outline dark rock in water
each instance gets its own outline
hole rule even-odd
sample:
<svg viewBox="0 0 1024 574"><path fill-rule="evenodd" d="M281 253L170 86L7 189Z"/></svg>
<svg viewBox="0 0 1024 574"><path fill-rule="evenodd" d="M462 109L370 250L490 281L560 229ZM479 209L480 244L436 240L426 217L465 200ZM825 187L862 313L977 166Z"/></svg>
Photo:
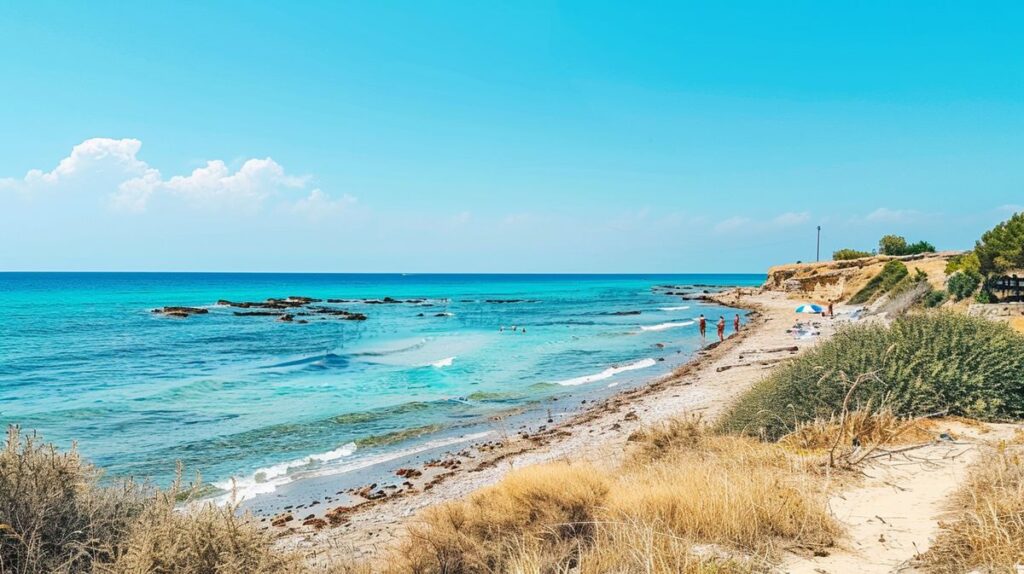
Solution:
<svg viewBox="0 0 1024 574"><path fill-rule="evenodd" d="M284 314L281 312L271 311L236 311L232 313L236 316L280 316Z"/></svg>
<svg viewBox="0 0 1024 574"><path fill-rule="evenodd" d="M209 311L205 308L174 306L165 306L165 307L154 309L150 312L172 317L185 318L195 314L207 314Z"/></svg>
<svg viewBox="0 0 1024 574"><path fill-rule="evenodd" d="M335 316L345 320L351 320L360 321L368 319L365 314L352 312L346 310L320 306L318 307L310 307L309 310L314 313L318 314Z"/></svg>
<svg viewBox="0 0 1024 574"><path fill-rule="evenodd" d="M616 311L609 314L619 316L640 315L642 311L636 310L632 310L628 311Z"/></svg>
<svg viewBox="0 0 1024 574"><path fill-rule="evenodd" d="M271 308L277 308L281 309L299 307L307 304L300 300L296 300L289 298L283 299L273 298L269 298L261 305L256 305Z"/></svg>
<svg viewBox="0 0 1024 574"><path fill-rule="evenodd" d="M433 316L437 317L446 317L451 316L447 313L445 313L441 312L443 313L438 313Z"/></svg>
<svg viewBox="0 0 1024 574"><path fill-rule="evenodd" d="M278 320L284 322L292 322L294 319L293 315L289 314L282 314Z"/></svg>
<svg viewBox="0 0 1024 574"><path fill-rule="evenodd" d="M345 299L327 299L326 302L329 303L349 303L353 302L353 300Z"/></svg>
<svg viewBox="0 0 1024 574"><path fill-rule="evenodd" d="M286 302L292 303L296 303L305 304L322 302L322 299L318 299L309 297L297 296L290 296L285 299Z"/></svg>
<svg viewBox="0 0 1024 574"><path fill-rule="evenodd" d="M416 315L418 317L424 317L425 315L425 314L421 312Z"/></svg>
<svg viewBox="0 0 1024 574"><path fill-rule="evenodd" d="M485 300L486 303L499 304L524 303L528 303L537 302L537 300L517 299L489 299Z"/></svg>

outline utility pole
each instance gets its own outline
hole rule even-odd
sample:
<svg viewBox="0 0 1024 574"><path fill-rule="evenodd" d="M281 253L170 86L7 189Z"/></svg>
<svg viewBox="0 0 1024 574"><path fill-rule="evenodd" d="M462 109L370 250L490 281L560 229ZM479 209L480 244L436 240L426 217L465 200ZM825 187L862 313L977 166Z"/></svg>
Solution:
<svg viewBox="0 0 1024 574"><path fill-rule="evenodd" d="M820 243L821 227L819 224L817 227L817 237L816 258L816 262L820 262Z"/></svg>

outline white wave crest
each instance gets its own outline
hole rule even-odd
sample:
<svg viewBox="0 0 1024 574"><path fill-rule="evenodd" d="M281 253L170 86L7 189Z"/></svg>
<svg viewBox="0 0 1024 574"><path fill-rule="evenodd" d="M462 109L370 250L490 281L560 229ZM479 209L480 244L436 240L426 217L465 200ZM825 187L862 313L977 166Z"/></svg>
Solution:
<svg viewBox="0 0 1024 574"><path fill-rule="evenodd" d="M640 327L641 331L660 331L675 328L690 326L694 324L694 321L682 321L680 322L669 322L655 325L643 326Z"/></svg>
<svg viewBox="0 0 1024 574"><path fill-rule="evenodd" d="M311 474L311 476L336 475L355 471L379 464L407 457L438 448L446 447L462 443L480 440L494 434L494 431L485 431L458 436L428 441L402 450L385 452L376 455L358 459L339 466L333 466Z"/></svg>
<svg viewBox="0 0 1024 574"><path fill-rule="evenodd" d="M441 368L451 366L456 358L457 357L453 356L449 357L432 362L429 365L437 368Z"/></svg>
<svg viewBox="0 0 1024 574"><path fill-rule="evenodd" d="M655 365L656 361L651 358L647 358L622 366L615 366L607 368L599 373L570 379L558 382L557 384L565 386L574 386L607 379L623 372L647 368Z"/></svg>
<svg viewBox="0 0 1024 574"><path fill-rule="evenodd" d="M230 492L216 500L219 505L233 500L239 502L261 494L272 492L280 485L291 481L288 475L292 471L310 467L318 463L327 463L354 454L357 448L355 443L349 442L336 449L323 453L309 455L300 459L285 462L258 469L247 477L239 478L233 478L213 483L215 487Z"/></svg>
<svg viewBox="0 0 1024 574"><path fill-rule="evenodd" d="M690 306L686 305L682 306L680 306L664 307L660 308L661 311L679 311L686 310L690 309Z"/></svg>

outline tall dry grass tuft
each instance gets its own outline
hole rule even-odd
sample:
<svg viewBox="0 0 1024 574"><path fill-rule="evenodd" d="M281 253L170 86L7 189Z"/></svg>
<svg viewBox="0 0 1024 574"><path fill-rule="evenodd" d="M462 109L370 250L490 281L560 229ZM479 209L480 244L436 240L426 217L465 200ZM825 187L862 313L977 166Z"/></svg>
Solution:
<svg viewBox="0 0 1024 574"><path fill-rule="evenodd" d="M924 563L932 571L951 574L972 571L999 572L1016 572L1024 561L1024 459L1021 447L1004 445L987 453L975 464L972 474L955 496L952 504L958 509L954 521L943 523L935 544L924 555Z"/></svg>
<svg viewBox="0 0 1024 574"><path fill-rule="evenodd" d="M161 492L151 499L124 539L119 541L117 557L111 564L103 564L97 570L104 574L167 573L184 574L300 574L306 570L296 556L273 551L270 535L229 507L220 507L207 503L190 508L186 511L176 508L177 489L173 488L167 492Z"/></svg>
<svg viewBox="0 0 1024 574"><path fill-rule="evenodd" d="M524 563L538 561L547 564L569 564L577 544L592 537L596 515L608 494L609 481L591 466L559 463L532 467L511 474L496 486L474 493L466 501L445 504L427 511L421 524L410 529L410 536L402 552L405 572L505 572L517 562Z"/></svg>
<svg viewBox="0 0 1024 574"><path fill-rule="evenodd" d="M45 574L67 572L87 572L97 564L110 561L117 552L118 542L127 536L136 519L143 512L150 492L129 481L109 487L98 487L100 472L82 459L74 448L63 453L33 435L23 436L17 427L10 427L0 457L0 572L15 574Z"/></svg>
<svg viewBox="0 0 1024 574"><path fill-rule="evenodd" d="M100 484L100 471L83 460L74 449L63 453L34 435L22 436L17 427L10 427L0 459L0 572L7 574L63 574L80 573L111 574L170 573L180 574L289 574L301 571L294 558L274 552L269 539L244 517L238 516L233 509L204 506L183 513L174 507L180 491L176 486L166 492L125 480L106 487Z"/></svg>
<svg viewBox="0 0 1024 574"><path fill-rule="evenodd" d="M856 465L884 445L927 442L933 440L935 433L925 419L900 417L887 407L875 409L869 403L865 408L849 412L844 411L826 418L820 418L798 424L793 432L782 437L777 444L800 451L828 451L830 464L851 467Z"/></svg>
<svg viewBox="0 0 1024 574"><path fill-rule="evenodd" d="M467 501L450 503L427 512L396 557L403 562L393 572L414 573L577 572L584 574L603 572L746 572L761 567L777 554L780 545L818 548L831 545L840 529L827 512L820 478L821 456L811 459L746 437L716 436L708 434L698 419L684 419L634 434L629 459L617 469L560 463L530 467L516 472L497 485L474 494Z"/></svg>

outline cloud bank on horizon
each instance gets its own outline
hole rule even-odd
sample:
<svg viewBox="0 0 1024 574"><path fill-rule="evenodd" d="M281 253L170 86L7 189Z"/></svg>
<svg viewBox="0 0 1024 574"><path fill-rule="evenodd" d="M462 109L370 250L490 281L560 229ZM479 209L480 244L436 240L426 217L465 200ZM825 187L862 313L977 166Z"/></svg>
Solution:
<svg viewBox="0 0 1024 574"><path fill-rule="evenodd" d="M223 160L210 160L187 175L177 175L164 179L160 171L138 157L142 144L139 139L115 139L98 137L88 139L74 146L67 157L60 160L53 170L30 169L23 178L0 178L0 189L7 188L26 195L59 194L82 188L103 192L105 186L115 186L106 199L110 208L121 211L138 212L146 211L154 197L183 202L197 209L229 209L245 211L258 211L268 199L274 198L288 205L296 212L315 218L335 211L355 202L353 197L345 195L335 199L318 189L310 189L307 195L297 198L290 198L296 190L305 192L312 177L287 174L282 166L269 157L247 159L233 172Z"/></svg>
<svg viewBox="0 0 1024 574"><path fill-rule="evenodd" d="M209 269L235 269L232 255L267 238L313 230L319 245L328 244L340 227L348 230L344 241L359 241L358 234L405 236L405 250L436 266L440 258L428 254L432 250L459 249L478 241L485 254L487 244L500 250L509 248L493 237L531 235L520 243L531 249L560 249L558 240L550 234L553 229L572 229L579 238L599 244L598 236L664 237L696 233L697 242L704 229L708 239L722 244L727 238L783 244L787 233L800 228L802 234L824 220L838 227L902 224L941 216L912 209L877 208L866 213L833 218L806 210L782 212L766 218L732 214L716 220L711 214L665 213L646 207L623 213L598 225L578 217L530 212L509 213L499 218L480 218L468 210L427 218L411 218L401 210L360 209L359 201L352 194L330 194L313 185L314 176L292 174L270 157L237 160L235 169L222 160L208 160L188 173L168 176L139 156L143 142L132 138L119 139L96 137L78 143L48 171L33 167L22 177L0 177L0 191L12 192L16 198L7 201L8 213L17 216L20 208L41 215L70 202L81 221L95 221L84 229L97 231L127 223L136 228L140 220L157 231L172 220L224 227L217 248L228 256L206 264ZM159 260L155 268L128 258L123 269L166 269ZM302 270L348 271L329 264L320 269L303 262ZM168 261L188 260L198 245L184 250ZM383 265L358 270L387 271L388 248L383 250ZM132 241L133 237L118 237L108 248L117 251L119 241ZM289 266L274 256L271 264L288 271ZM557 271L524 266L509 271ZM1002 205L997 210L1011 211L1018 206ZM500 267L488 266L483 271L500 271ZM271 270L275 268L257 266L254 270ZM651 271L641 267L625 271ZM750 244L735 246L741 252Z"/></svg>

